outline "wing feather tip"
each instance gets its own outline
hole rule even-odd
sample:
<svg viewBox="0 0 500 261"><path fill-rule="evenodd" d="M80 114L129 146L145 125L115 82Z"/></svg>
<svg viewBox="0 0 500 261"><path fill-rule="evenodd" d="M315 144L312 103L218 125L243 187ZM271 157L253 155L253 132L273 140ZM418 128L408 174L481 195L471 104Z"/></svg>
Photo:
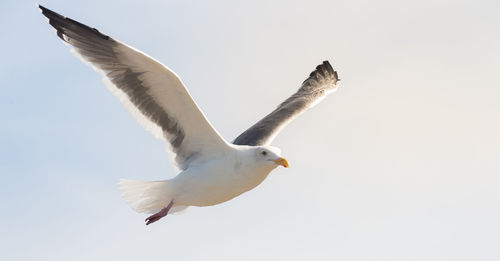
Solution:
<svg viewBox="0 0 500 261"><path fill-rule="evenodd" d="M323 65L324 65L329 74L332 74L335 80L336 81L340 81L340 78L339 80L337 71L335 71L328 60L324 60L326 61L323 61Z"/></svg>
<svg viewBox="0 0 500 261"><path fill-rule="evenodd" d="M63 41L67 42L63 35L65 35L64 29L69 25L73 25L79 28L87 31L95 35L100 37L105 40L113 39L107 35L102 33L95 28L90 27L77 21L62 15L47 8L41 5L37 5L41 10L43 15L49 19L49 24L54 27L57 31L57 36L63 40Z"/></svg>
<svg viewBox="0 0 500 261"><path fill-rule="evenodd" d="M324 60L323 63L316 66L315 70L310 73L309 78L304 81L304 83L312 79L319 80L318 78L331 78L334 82L335 83L340 80L338 77L337 71L335 71L328 60Z"/></svg>

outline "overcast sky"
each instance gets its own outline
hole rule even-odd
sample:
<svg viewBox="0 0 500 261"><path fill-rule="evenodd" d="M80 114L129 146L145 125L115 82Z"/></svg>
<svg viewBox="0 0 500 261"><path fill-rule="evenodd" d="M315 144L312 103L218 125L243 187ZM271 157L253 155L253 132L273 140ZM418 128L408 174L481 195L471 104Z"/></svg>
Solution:
<svg viewBox="0 0 500 261"><path fill-rule="evenodd" d="M47 0L39 3L101 31L151 55L172 69L181 77L194 98L214 126L226 139L231 140L293 93L314 68L324 60L329 60L342 79L339 90L285 128L273 143L289 161L291 169L277 168L258 188L219 206L189 209L186 214L169 216L146 228L143 222L147 215L134 213L121 198L117 186L118 179L159 180L175 176L163 143L141 127L106 88L99 75L72 55L31 1L1 0L0 5L1 42L0 77L0 203L0 260L307 260L500 260L500 208L500 101L500 2L496 0L368 1L153 1L93 0L79 1Z"/></svg>

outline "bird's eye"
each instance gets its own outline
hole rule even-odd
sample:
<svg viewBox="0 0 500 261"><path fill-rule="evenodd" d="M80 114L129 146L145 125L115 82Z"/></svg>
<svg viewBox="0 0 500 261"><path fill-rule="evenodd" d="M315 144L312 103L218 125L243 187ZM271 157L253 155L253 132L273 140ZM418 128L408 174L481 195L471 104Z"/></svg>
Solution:
<svg viewBox="0 0 500 261"><path fill-rule="evenodd" d="M267 156L267 152L266 151L262 151L261 154L265 156L266 154Z"/></svg>

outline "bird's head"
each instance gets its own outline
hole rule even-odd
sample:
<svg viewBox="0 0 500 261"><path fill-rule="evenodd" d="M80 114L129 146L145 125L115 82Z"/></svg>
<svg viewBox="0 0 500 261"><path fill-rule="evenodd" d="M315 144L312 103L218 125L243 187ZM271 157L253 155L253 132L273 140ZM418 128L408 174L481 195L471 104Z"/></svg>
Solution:
<svg viewBox="0 0 500 261"><path fill-rule="evenodd" d="M269 164L271 166L276 167L280 165L286 168L290 167L289 166L288 161L284 158L280 156L281 151L278 148L270 146L258 146L260 147L255 147L254 151L257 162L260 162L267 165Z"/></svg>

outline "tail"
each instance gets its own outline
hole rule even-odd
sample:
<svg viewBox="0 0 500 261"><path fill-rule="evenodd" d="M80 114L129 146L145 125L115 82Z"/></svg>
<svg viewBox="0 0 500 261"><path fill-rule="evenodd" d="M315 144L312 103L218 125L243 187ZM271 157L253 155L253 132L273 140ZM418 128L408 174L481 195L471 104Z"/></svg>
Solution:
<svg viewBox="0 0 500 261"><path fill-rule="evenodd" d="M172 200L172 187L171 180L155 181L150 182L144 181L139 181L120 179L119 183L119 187L122 193L122 196L126 201L136 212L143 213L152 213L160 210L169 204ZM174 206L170 213L183 209L182 206Z"/></svg>

